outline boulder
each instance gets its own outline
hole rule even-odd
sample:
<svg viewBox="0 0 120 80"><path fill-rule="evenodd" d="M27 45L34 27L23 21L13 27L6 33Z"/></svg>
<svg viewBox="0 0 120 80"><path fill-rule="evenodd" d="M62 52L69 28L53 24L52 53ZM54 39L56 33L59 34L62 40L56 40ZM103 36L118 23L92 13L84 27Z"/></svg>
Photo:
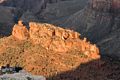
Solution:
<svg viewBox="0 0 120 80"><path fill-rule="evenodd" d="M19 21L18 24L14 25L12 33L12 36L16 38L17 39L21 40L25 40L28 39L29 35L28 31L26 27L26 26L23 25L21 21Z"/></svg>

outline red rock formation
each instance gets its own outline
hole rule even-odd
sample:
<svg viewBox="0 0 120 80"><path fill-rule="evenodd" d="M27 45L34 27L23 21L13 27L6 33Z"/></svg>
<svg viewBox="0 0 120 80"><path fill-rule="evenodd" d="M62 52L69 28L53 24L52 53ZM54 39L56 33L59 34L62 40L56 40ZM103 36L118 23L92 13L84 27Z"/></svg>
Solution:
<svg viewBox="0 0 120 80"><path fill-rule="evenodd" d="M51 49L59 52L65 52L70 48L73 46L71 44L71 46L68 44L70 44L72 43L66 42L68 39L75 39L79 38L79 33L68 30L63 29L59 27L54 27L56 26L48 24L44 24L32 23L31 21L30 26L30 38L33 42L35 44L40 44L47 48L47 49ZM69 45L69 47L67 46Z"/></svg>
<svg viewBox="0 0 120 80"><path fill-rule="evenodd" d="M57 52L61 52L63 53L73 49L76 49L84 53L88 56L94 55L95 56L97 52L97 57L99 53L99 49L94 45L91 45L89 41L88 43L86 38L83 39L85 40L81 40L80 38L80 34L71 30L64 29L59 27L57 27L53 25L44 23L40 23L30 22L29 24L30 28L29 33L27 29L24 25L23 25L21 21L19 21L17 26L16 24L13 29L12 35L16 38L20 40L23 40L30 39L32 43L36 45L36 44L40 44L43 47L50 50Z"/></svg>
<svg viewBox="0 0 120 80"><path fill-rule="evenodd" d="M23 25L21 20L20 22L19 20L18 24L14 25L12 33L12 35L16 38L20 40L26 40L29 36L28 30L27 30L26 26Z"/></svg>
<svg viewBox="0 0 120 80"><path fill-rule="evenodd" d="M72 49L76 49L82 51L82 52L87 54L87 56L92 56L92 54L94 59L94 55L95 57L96 53L99 54L99 49L95 46L97 45L91 45L89 41L88 43L86 38L83 40L80 39L80 34L71 30L64 29L59 27L57 27L53 25L42 23L38 23L30 22L29 27L30 25L30 32L29 30L30 36L30 38L33 44L40 44L47 49L52 50L58 52L66 52Z"/></svg>

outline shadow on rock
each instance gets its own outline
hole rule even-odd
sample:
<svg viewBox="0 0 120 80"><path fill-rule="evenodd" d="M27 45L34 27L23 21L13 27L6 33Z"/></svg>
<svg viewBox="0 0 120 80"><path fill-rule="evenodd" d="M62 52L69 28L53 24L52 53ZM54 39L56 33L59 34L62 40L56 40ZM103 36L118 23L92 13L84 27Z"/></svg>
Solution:
<svg viewBox="0 0 120 80"><path fill-rule="evenodd" d="M60 73L54 76L48 77L47 80L120 80L120 75L119 77L120 71L120 61L111 59L112 58L105 57L103 58L102 58L98 60L94 60L90 62L82 64L75 69L73 69L73 70Z"/></svg>

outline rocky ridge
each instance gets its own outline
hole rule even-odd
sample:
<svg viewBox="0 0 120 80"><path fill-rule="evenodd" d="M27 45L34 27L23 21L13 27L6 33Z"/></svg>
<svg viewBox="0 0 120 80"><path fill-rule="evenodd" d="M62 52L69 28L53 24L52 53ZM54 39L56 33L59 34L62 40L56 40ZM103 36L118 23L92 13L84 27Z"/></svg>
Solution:
<svg viewBox="0 0 120 80"><path fill-rule="evenodd" d="M50 24L44 23L40 23L30 22L29 24L30 28L28 32L27 28L22 24L22 21L19 21L17 26L16 24L13 28L13 30L12 35L16 38L20 40L25 40L29 39L31 40L33 44L39 44L46 48L47 49L53 50L59 52L66 52L72 49L73 48L80 50L83 52L87 50L90 50L90 52L87 52L92 54L95 53L99 53L99 49L95 47L97 46L95 45L90 45L90 42L87 42L87 39L85 38L82 40L80 40L80 34L71 30L65 29L58 27L55 26ZM81 45L82 44L84 45Z"/></svg>

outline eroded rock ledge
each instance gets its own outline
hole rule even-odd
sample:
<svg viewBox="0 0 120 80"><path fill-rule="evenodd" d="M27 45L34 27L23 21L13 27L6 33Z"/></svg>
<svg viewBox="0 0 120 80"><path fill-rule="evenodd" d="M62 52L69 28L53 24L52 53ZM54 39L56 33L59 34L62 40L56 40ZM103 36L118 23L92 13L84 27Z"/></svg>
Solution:
<svg viewBox="0 0 120 80"><path fill-rule="evenodd" d="M86 38L82 39L84 40L80 39L80 34L77 32L75 32L71 30L65 29L55 26L51 24L44 23L40 23L30 22L29 24L30 28L28 32L27 28L21 23L23 22L19 21L18 24L15 25L13 29L12 36L17 39L20 40L25 40L29 39L33 44L40 44L40 45L48 50L52 50L58 52L66 52L72 49L76 49L83 52L84 53L88 56L92 56L93 54L93 57L98 56L99 52L99 49L95 46L97 45L92 45Z"/></svg>

